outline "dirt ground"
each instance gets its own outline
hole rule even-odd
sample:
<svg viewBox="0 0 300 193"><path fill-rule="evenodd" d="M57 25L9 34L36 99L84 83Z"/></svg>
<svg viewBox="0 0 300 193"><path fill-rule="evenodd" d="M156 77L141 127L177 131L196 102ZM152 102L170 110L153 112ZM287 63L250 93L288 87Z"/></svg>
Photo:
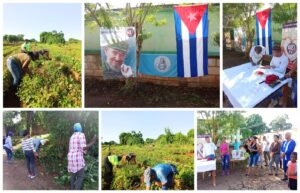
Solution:
<svg viewBox="0 0 300 193"><path fill-rule="evenodd" d="M245 54L233 51L224 50L223 55L223 69L231 68L232 67L249 62L249 57L245 56Z"/></svg>
<svg viewBox="0 0 300 193"><path fill-rule="evenodd" d="M103 81L89 78L85 80L85 107L219 107L219 88L196 88L168 86L157 85L149 83L139 83L137 90L124 89L126 83L118 81Z"/></svg>
<svg viewBox="0 0 300 193"><path fill-rule="evenodd" d="M250 177L245 176L246 168L240 168L242 167L236 168L231 170L230 176L222 176L220 167L218 169L216 179L216 187L212 186L211 178L206 173L203 181L202 174L198 173L197 178L197 186L198 190L289 190L287 181L280 181L283 176L283 172L281 168L278 176L268 176L269 172L268 168L263 166L264 167L258 169L259 173L258 176L251 175Z"/></svg>
<svg viewBox="0 0 300 193"><path fill-rule="evenodd" d="M13 163L7 163L6 160L6 155L3 155L3 189L6 190L60 190L65 189L54 182L53 181L53 176L47 175L47 174L38 162L37 165L36 170L37 172L37 177L33 179L30 179L26 176L28 175L26 167L26 161L24 160L14 160Z"/></svg>

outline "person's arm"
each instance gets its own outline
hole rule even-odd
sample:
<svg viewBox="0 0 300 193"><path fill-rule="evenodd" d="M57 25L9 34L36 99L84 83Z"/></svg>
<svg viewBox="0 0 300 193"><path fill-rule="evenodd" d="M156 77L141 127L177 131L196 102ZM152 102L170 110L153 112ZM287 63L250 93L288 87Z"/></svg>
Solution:
<svg viewBox="0 0 300 193"><path fill-rule="evenodd" d="M97 139L97 137L98 136L94 135L90 143L88 144L84 147L83 148L84 151L87 150L96 143Z"/></svg>
<svg viewBox="0 0 300 193"><path fill-rule="evenodd" d="M296 145L295 141L291 141L286 152L285 153L285 154L289 154L288 155L292 153L292 151L293 153Z"/></svg>
<svg viewBox="0 0 300 193"><path fill-rule="evenodd" d="M29 56L25 61L22 66L22 69L27 69L31 60L31 59Z"/></svg>

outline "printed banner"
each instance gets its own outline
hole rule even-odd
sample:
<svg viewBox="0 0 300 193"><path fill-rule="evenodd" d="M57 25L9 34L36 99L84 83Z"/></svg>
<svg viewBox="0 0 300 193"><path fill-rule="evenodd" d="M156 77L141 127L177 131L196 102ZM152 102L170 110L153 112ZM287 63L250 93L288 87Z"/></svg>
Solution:
<svg viewBox="0 0 300 193"><path fill-rule="evenodd" d="M100 28L100 38L101 60L103 72L103 79L122 79L136 76L136 42L135 27L119 27L117 28L108 29L106 28Z"/></svg>
<svg viewBox="0 0 300 193"><path fill-rule="evenodd" d="M141 54L140 59L139 73L150 75L164 77L177 77L177 58L176 54Z"/></svg>
<svg viewBox="0 0 300 193"><path fill-rule="evenodd" d="M174 7L175 30L176 32L177 54L177 69L178 77L194 77L203 76L208 74L208 5L207 4L203 5L179 6Z"/></svg>
<svg viewBox="0 0 300 193"><path fill-rule="evenodd" d="M256 12L256 31L257 41L257 45L261 45L265 47L266 49L266 54L271 55L272 53L272 36L271 17L271 8Z"/></svg>
<svg viewBox="0 0 300 193"><path fill-rule="evenodd" d="M294 69L296 67L297 63L297 22L292 22L284 24L283 23L282 34L282 40L281 44L283 48L285 54L288 58L289 60L289 64L288 68L290 69Z"/></svg>

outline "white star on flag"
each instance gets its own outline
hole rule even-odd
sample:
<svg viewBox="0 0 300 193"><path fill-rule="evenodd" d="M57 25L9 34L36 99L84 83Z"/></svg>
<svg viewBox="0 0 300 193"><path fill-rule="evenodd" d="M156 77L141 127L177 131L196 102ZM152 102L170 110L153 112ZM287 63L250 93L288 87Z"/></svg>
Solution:
<svg viewBox="0 0 300 193"><path fill-rule="evenodd" d="M196 11L195 13L190 12L190 13L187 18L190 20L191 23L193 20L197 20L196 15L197 15Z"/></svg>

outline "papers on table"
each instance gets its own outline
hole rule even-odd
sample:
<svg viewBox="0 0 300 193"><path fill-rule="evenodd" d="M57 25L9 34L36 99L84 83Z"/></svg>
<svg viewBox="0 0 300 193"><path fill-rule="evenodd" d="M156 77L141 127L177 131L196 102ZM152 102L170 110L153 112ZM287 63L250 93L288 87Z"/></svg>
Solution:
<svg viewBox="0 0 300 193"><path fill-rule="evenodd" d="M285 84L287 83L291 83L292 79L288 78L289 79L284 80L279 84L272 88L264 82L262 83L260 82L264 81L267 75L274 74L280 78L284 77L284 74L281 74L271 69L262 69L258 66L254 66L250 63L246 63L238 66L223 70L223 90L227 96L229 100L234 107L239 107L248 108L255 107L259 103L270 95ZM259 75L255 72L260 71L264 73L263 75Z"/></svg>
<svg viewBox="0 0 300 193"><path fill-rule="evenodd" d="M197 160L196 164L197 170L198 173L203 172L211 171L216 170L216 160L207 161L203 161Z"/></svg>

